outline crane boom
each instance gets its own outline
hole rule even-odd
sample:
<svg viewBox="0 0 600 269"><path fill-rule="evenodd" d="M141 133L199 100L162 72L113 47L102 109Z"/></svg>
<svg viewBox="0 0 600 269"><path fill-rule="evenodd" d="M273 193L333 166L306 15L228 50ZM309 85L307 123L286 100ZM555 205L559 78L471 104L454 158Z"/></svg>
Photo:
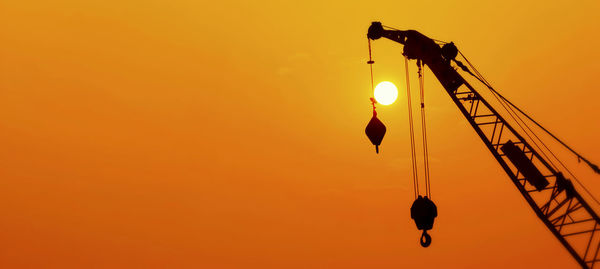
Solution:
<svg viewBox="0 0 600 269"><path fill-rule="evenodd" d="M373 22L368 31L368 38L374 40L383 37L404 45L404 55L410 59L416 59L428 66L475 131L510 178L524 198L544 224L583 268L593 268L596 262L600 261L598 256L600 248L600 218L576 190L570 180L565 178L561 172L551 166L548 161L535 150L522 135L513 128L452 66L450 60L443 55L442 48L431 39L414 30L401 31L384 29L381 23Z"/></svg>

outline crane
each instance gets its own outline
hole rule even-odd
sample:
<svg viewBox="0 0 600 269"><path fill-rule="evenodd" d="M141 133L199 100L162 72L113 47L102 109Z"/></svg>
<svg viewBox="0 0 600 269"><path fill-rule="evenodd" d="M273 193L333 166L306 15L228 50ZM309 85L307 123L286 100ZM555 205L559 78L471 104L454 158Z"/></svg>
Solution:
<svg viewBox="0 0 600 269"><path fill-rule="evenodd" d="M600 219L597 214L580 194L570 179L566 178L562 170L553 165L546 154L530 143L536 143L525 139L522 132L518 131L458 73L458 68L475 77L483 83L498 96L503 99L505 98L495 91L475 70L471 70L460 61L455 59L458 54L458 50L453 43L447 43L441 46L434 40L414 30L401 30L385 27L379 22L372 22L368 30L367 36L370 41L385 38L404 45L403 55L410 60L417 60L419 64L427 66L444 88L460 111L520 192L537 216L579 264L583 268L592 268L599 261L600 243ZM598 173L598 167L579 155L577 156L589 165ZM574 151L563 143L569 150ZM514 106L519 112L523 112ZM511 105L510 101L506 100Z"/></svg>

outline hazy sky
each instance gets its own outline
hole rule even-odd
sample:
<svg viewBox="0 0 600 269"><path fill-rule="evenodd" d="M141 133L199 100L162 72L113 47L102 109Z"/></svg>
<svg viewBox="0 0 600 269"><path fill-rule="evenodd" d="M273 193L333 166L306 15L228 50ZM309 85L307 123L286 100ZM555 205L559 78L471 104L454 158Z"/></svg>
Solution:
<svg viewBox="0 0 600 269"><path fill-rule="evenodd" d="M430 72L426 73L432 190L439 214L432 232L433 243L427 250L418 245L419 234L408 212L413 199L402 46L384 39L373 42L375 81L392 80L401 90L397 103L377 109L388 130L378 156L363 132L371 114L366 30L374 19L401 29L416 29L433 38L455 42L494 86L588 158L600 162L598 82L600 75L600 1L589 1L411 1L300 1L296 2L268 1L5 1L0 5L0 268L534 268L576 268L576 263L536 216ZM600 196L600 178L552 142L553 147L595 194Z"/></svg>

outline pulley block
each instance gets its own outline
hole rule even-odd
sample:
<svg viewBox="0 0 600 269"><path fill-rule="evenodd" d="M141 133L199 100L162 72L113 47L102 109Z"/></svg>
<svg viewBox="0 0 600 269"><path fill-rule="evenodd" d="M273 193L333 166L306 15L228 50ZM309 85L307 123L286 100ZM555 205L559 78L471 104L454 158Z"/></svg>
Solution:
<svg viewBox="0 0 600 269"><path fill-rule="evenodd" d="M415 222L418 229L423 231L420 242L423 247L428 247L431 243L431 235L427 234L427 230L433 229L434 220L437 215L437 208L434 202L430 200L427 196L423 196L419 195L417 199L413 203L411 207L411 217Z"/></svg>

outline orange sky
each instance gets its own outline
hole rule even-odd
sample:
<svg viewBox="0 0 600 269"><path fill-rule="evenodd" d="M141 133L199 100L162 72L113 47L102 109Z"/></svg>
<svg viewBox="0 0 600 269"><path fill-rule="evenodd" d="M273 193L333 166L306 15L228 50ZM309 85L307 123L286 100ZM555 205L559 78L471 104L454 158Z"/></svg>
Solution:
<svg viewBox="0 0 600 269"><path fill-rule="evenodd" d="M393 106L377 108L388 130L378 156L363 133L370 116L366 31L373 19L401 29L416 29L433 38L454 42L498 89L590 159L600 163L598 84L600 73L600 1L538 1L488 1L367 1L361 4L345 1L262 2L258 1L59 1L5 1L0 4L0 207L0 268L417 268L566 268L578 265L537 218L430 72L426 81L433 196L440 212L432 233L433 245L425 250L418 245L419 232L408 215L412 197L405 92ZM390 80L405 91L402 46L386 40L374 41L375 80ZM596 195L600 195L600 179L559 148L554 147Z"/></svg>

